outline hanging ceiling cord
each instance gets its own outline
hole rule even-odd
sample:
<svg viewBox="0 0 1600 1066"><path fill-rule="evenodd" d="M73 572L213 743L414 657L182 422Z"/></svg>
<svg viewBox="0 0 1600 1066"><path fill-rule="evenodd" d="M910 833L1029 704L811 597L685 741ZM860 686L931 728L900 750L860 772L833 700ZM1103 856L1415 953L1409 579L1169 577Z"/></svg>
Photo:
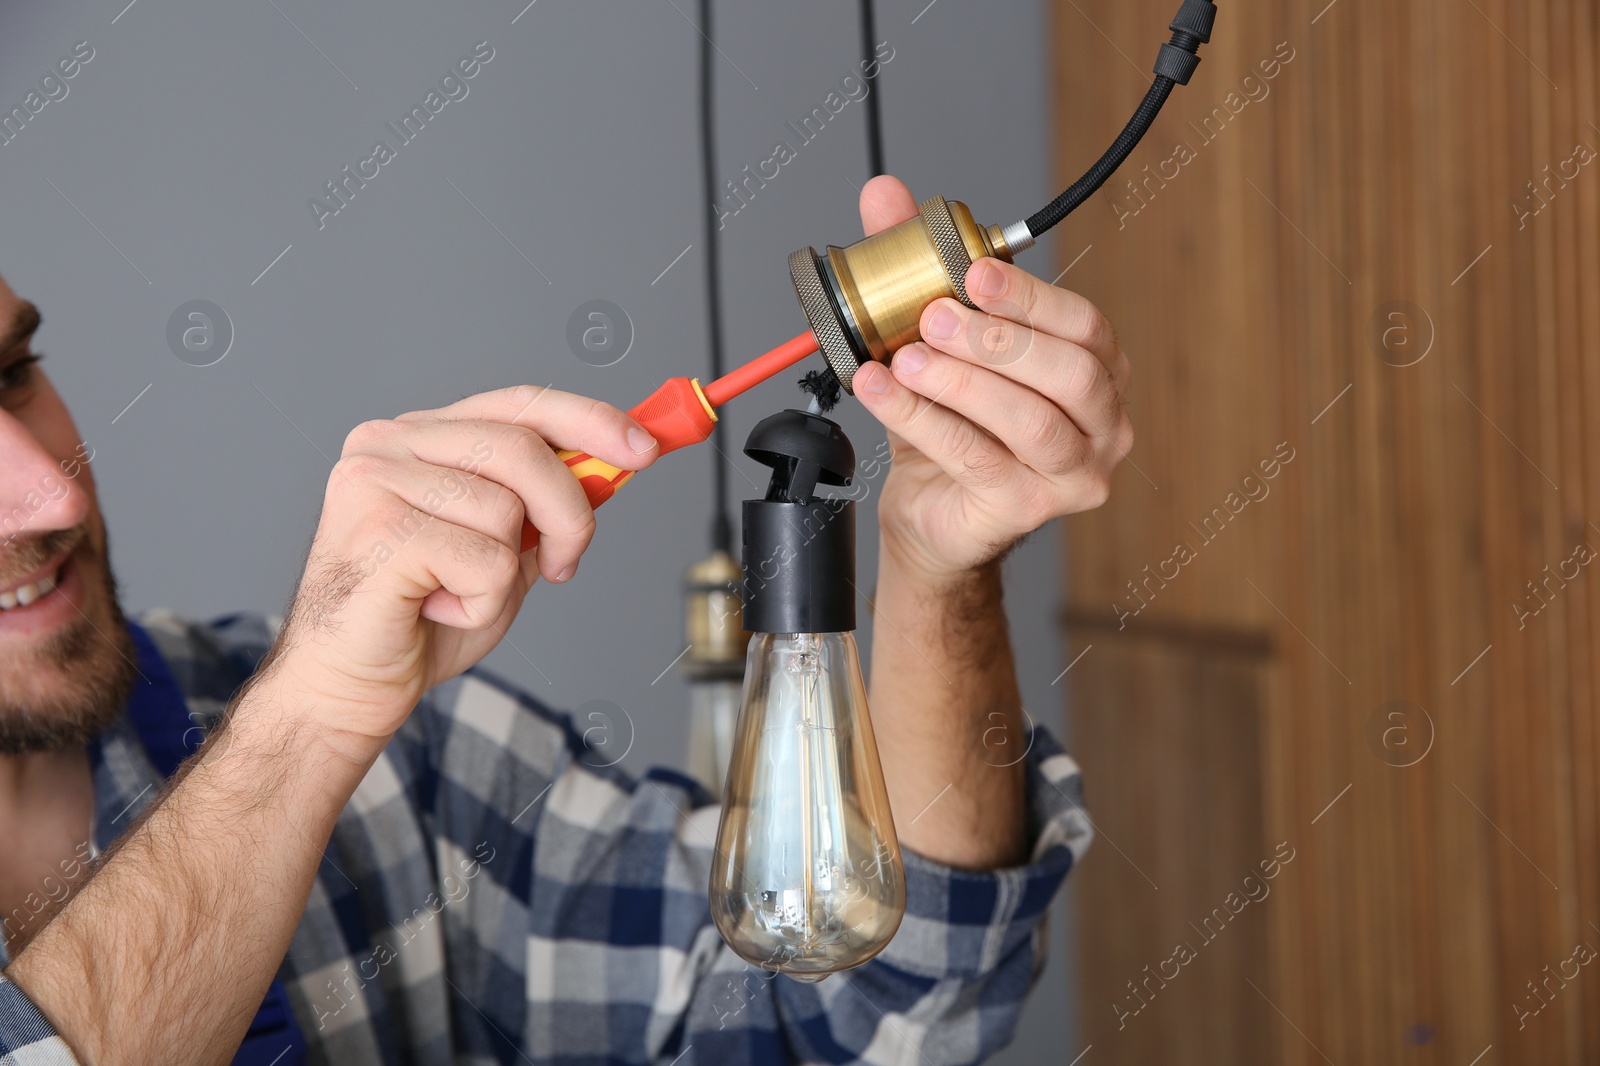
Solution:
<svg viewBox="0 0 1600 1066"><path fill-rule="evenodd" d="M704 210L704 230L709 359L709 379L714 381L724 376L724 347L720 261L719 221L716 210L717 196L712 64L713 36L711 0L699 0L700 32L699 58L699 118ZM729 506L723 423L719 421L712 426L713 511L710 535L713 551L731 551L732 525Z"/></svg>
<svg viewBox="0 0 1600 1066"><path fill-rule="evenodd" d="M1003 232L1012 251L1016 252L1031 246L1036 238L1057 224L1092 195L1124 161L1148 130L1175 85L1187 84L1199 64L1198 47L1209 41L1216 10L1211 0L1185 0L1169 28L1172 32L1171 42L1161 45L1154 68L1156 77L1134 114L1115 141L1087 172L1046 206L1023 221L1004 227Z"/></svg>
<svg viewBox="0 0 1600 1066"><path fill-rule="evenodd" d="M874 0L859 0L862 44L862 75L867 85L866 110L866 123L870 177L886 173L883 155L880 103L878 97L878 77L881 72L881 66L875 58L876 41ZM870 76L865 72L870 69L874 72Z"/></svg>

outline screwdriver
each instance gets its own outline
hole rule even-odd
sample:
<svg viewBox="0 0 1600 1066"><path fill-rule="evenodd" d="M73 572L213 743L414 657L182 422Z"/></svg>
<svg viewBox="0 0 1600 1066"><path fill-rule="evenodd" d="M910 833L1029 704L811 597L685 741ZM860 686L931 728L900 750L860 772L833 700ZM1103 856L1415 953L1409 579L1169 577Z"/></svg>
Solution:
<svg viewBox="0 0 1600 1066"><path fill-rule="evenodd" d="M702 387L697 378L673 377L627 413L657 440L661 455L707 439L717 419L715 409L763 381L787 369L819 349L813 333L808 330ZM623 470L586 453L560 449L557 454L578 478L592 508L598 508L631 478L636 471ZM526 519L523 526L520 551L526 552L538 543L538 532Z"/></svg>

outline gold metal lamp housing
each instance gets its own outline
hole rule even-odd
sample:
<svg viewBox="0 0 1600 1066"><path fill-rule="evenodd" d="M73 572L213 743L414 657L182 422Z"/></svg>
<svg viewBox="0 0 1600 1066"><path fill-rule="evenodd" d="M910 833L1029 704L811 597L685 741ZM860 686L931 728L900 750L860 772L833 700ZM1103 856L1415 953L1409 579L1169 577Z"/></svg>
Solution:
<svg viewBox="0 0 1600 1066"><path fill-rule="evenodd" d="M922 311L938 297L952 297L973 308L965 287L966 272L974 260L988 256L1011 262L1013 255L1034 244L1026 225L980 227L965 204L935 196L921 203L918 215L880 233L845 247L828 246L825 255L808 246L789 255L789 266L796 293L820 349L848 393L856 368L870 358L887 364L895 350L920 338L919 324Z"/></svg>

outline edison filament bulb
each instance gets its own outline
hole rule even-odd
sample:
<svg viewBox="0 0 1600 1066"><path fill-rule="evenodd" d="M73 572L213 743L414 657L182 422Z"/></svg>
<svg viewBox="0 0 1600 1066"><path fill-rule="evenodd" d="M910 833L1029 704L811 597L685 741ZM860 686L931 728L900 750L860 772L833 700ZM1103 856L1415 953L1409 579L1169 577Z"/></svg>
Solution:
<svg viewBox="0 0 1600 1066"><path fill-rule="evenodd" d="M854 635L854 503L812 495L818 484L847 485L854 465L853 450L837 425L817 415L790 410L766 419L753 431L745 452L775 470L765 499L744 503L744 620L750 639L739 717L725 785L710 885L710 908L715 925L735 954L754 964L806 982L868 961L888 944L900 925L905 906L904 870L878 757Z"/></svg>
<svg viewBox="0 0 1600 1066"><path fill-rule="evenodd" d="M745 693L724 799L724 813L718 836L711 900L714 923L735 952L751 963L810 982L867 961L885 947L901 923L905 897L903 870L870 722L854 637L848 632L756 634L749 648Z"/></svg>
<svg viewBox="0 0 1600 1066"><path fill-rule="evenodd" d="M729 553L720 549L688 570L685 576L685 628L689 646L681 665L690 682L691 705L687 765L688 771L715 795L721 794L731 756L740 702L748 636L743 627L740 595L741 567Z"/></svg>

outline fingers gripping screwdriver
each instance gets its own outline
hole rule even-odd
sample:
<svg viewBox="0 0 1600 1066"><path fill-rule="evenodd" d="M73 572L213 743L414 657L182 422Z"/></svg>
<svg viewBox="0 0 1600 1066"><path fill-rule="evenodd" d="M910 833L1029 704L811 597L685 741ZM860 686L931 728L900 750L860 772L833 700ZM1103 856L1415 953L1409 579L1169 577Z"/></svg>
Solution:
<svg viewBox="0 0 1600 1066"><path fill-rule="evenodd" d="M808 330L703 387L696 378L673 377L627 413L656 439L661 455L707 439L718 417L714 409L819 350L812 332ZM631 478L636 471L623 470L585 453L562 449L556 453L579 480L591 507L598 508ZM538 543L538 531L525 519L522 531L520 550L526 552Z"/></svg>

